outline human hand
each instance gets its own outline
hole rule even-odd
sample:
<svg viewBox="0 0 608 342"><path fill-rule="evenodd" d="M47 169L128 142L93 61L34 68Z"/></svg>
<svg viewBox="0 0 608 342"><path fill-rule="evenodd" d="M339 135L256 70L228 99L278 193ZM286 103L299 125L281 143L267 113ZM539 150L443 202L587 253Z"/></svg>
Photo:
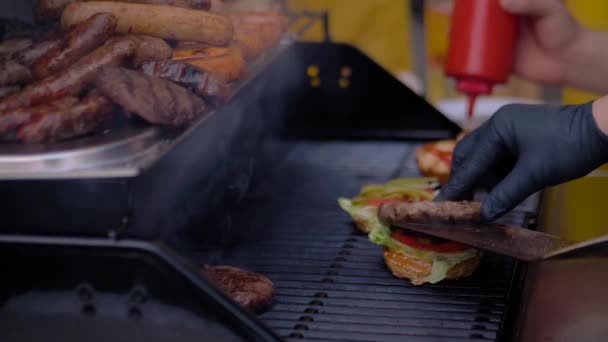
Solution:
<svg viewBox="0 0 608 342"><path fill-rule="evenodd" d="M482 205L481 219L492 221L513 208L530 195L546 187L584 176L604 163L608 162L608 96L593 103L573 106L521 105L509 105L502 108L489 120L480 127L463 138L457 145L453 154L451 175L448 183L440 192L437 200L463 200L475 188L479 186L492 189Z"/></svg>
<svg viewBox="0 0 608 342"><path fill-rule="evenodd" d="M554 85L564 85L567 81L566 69L568 64L567 60L577 42L581 40L585 30L581 27L568 11L562 0L500 0L502 7L508 12L522 16L522 23L520 27L520 39L518 45L514 67L515 74L532 81Z"/></svg>

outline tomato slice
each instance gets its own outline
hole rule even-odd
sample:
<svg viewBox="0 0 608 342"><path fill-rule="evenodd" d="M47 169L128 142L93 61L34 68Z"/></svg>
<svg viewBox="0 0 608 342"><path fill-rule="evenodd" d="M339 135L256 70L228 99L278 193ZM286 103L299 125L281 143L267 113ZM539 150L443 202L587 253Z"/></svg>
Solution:
<svg viewBox="0 0 608 342"><path fill-rule="evenodd" d="M415 238L408 235L401 231L395 231L391 233L391 237L397 240L402 243L414 248L427 251L431 251L441 253L459 253L471 248L469 246L456 242L447 242L439 244L431 244L422 242Z"/></svg>
<svg viewBox="0 0 608 342"><path fill-rule="evenodd" d="M453 152L443 151L434 151L435 154L446 163L451 164L452 160Z"/></svg>
<svg viewBox="0 0 608 342"><path fill-rule="evenodd" d="M393 203L411 202L413 200L408 199L398 198L393 198L391 199L371 199L367 201L368 204L374 206L378 207L382 205L382 204Z"/></svg>

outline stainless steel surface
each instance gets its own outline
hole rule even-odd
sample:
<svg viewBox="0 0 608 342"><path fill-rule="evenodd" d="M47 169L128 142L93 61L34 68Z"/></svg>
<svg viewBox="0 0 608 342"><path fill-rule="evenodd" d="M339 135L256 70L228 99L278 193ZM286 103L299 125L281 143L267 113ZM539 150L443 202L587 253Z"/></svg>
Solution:
<svg viewBox="0 0 608 342"><path fill-rule="evenodd" d="M134 128L103 133L81 139L52 144L38 145L25 145L16 143L0 144L0 179L70 178L75 177L81 178L96 177L127 177L136 175L146 154L154 153L157 155L169 145L161 143L170 141L170 136L163 137L159 128L152 126L139 128Z"/></svg>
<svg viewBox="0 0 608 342"><path fill-rule="evenodd" d="M605 292L608 287L608 258L595 256L564 260L549 260L529 265L524 286L519 321L519 329L515 340L523 342L551 341L555 342L568 341L587 342L604 341L608 335L608 299ZM539 229L547 233L556 234L575 241L581 241L608 234L608 216L605 197L608 189L608 177L592 175L545 191Z"/></svg>
<svg viewBox="0 0 608 342"><path fill-rule="evenodd" d="M390 224L434 236L463 243L479 249L513 257L525 261L536 261L544 259L549 255L556 255L562 252L570 252L570 249L563 249L567 243L557 236L553 235L503 224L472 224L426 223L390 222ZM585 244L575 246L584 249L590 246Z"/></svg>

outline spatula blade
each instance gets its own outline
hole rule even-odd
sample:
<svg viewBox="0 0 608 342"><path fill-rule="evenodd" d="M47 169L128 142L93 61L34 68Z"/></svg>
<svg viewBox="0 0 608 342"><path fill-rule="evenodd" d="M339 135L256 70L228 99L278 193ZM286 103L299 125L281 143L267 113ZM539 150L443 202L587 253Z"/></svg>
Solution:
<svg viewBox="0 0 608 342"><path fill-rule="evenodd" d="M513 257L525 261L537 261L543 259L552 252L571 245L559 237L554 235L533 231L528 229L513 227L508 225L492 223L488 224L471 223L467 224L460 223L456 224L446 223L421 223L399 222L386 222L392 225L453 241L459 242L479 249Z"/></svg>

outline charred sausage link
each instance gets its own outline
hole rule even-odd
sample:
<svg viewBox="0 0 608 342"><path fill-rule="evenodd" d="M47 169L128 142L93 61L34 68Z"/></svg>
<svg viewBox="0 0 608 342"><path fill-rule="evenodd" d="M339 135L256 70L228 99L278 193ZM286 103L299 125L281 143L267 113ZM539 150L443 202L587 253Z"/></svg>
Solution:
<svg viewBox="0 0 608 342"><path fill-rule="evenodd" d="M6 86L25 83L31 80L31 74L29 69L22 65L14 61L10 60L8 61L0 62L0 86Z"/></svg>
<svg viewBox="0 0 608 342"><path fill-rule="evenodd" d="M92 132L97 126L100 121L104 119L111 109L112 105L108 99L102 96L97 91L92 91L83 101L74 105L68 106L44 113L40 113L32 118L31 122L21 127L17 133L17 137L25 143L38 143L59 141L83 135Z"/></svg>
<svg viewBox="0 0 608 342"><path fill-rule="evenodd" d="M119 65L128 57L133 55L135 48L135 44L132 38L126 37L121 37L98 48L72 65L71 67L61 72L31 84L21 91L10 96L0 101L0 111L14 108L32 106L66 96L79 94L85 85L92 81L95 77L95 73L98 68L105 65Z"/></svg>
<svg viewBox="0 0 608 342"><path fill-rule="evenodd" d="M30 66L39 58L44 55L48 52L52 50L58 50L61 44L61 40L44 40L24 49L17 52L12 55L12 58L21 64L25 66Z"/></svg>
<svg viewBox="0 0 608 342"><path fill-rule="evenodd" d="M47 20L59 18L61 16L62 12L69 4L77 2L84 2L88 0L37 0L35 7L36 16L38 20ZM204 10L210 10L212 5L212 0L119 0L119 2L127 2L147 4L169 5L177 7L190 8Z"/></svg>
<svg viewBox="0 0 608 342"><path fill-rule="evenodd" d="M75 105L79 102L78 98L71 96L68 96L36 106L11 109L1 112L0 113L0 133L5 133L20 127L25 124L30 123L34 117L42 116L48 113L60 111Z"/></svg>
<svg viewBox="0 0 608 342"><path fill-rule="evenodd" d="M31 66L33 75L35 79L40 79L65 69L82 57L102 45L105 41L111 37L116 27L117 21L115 17L111 14L103 13L98 13L72 28L61 44L55 46L35 61Z"/></svg>

